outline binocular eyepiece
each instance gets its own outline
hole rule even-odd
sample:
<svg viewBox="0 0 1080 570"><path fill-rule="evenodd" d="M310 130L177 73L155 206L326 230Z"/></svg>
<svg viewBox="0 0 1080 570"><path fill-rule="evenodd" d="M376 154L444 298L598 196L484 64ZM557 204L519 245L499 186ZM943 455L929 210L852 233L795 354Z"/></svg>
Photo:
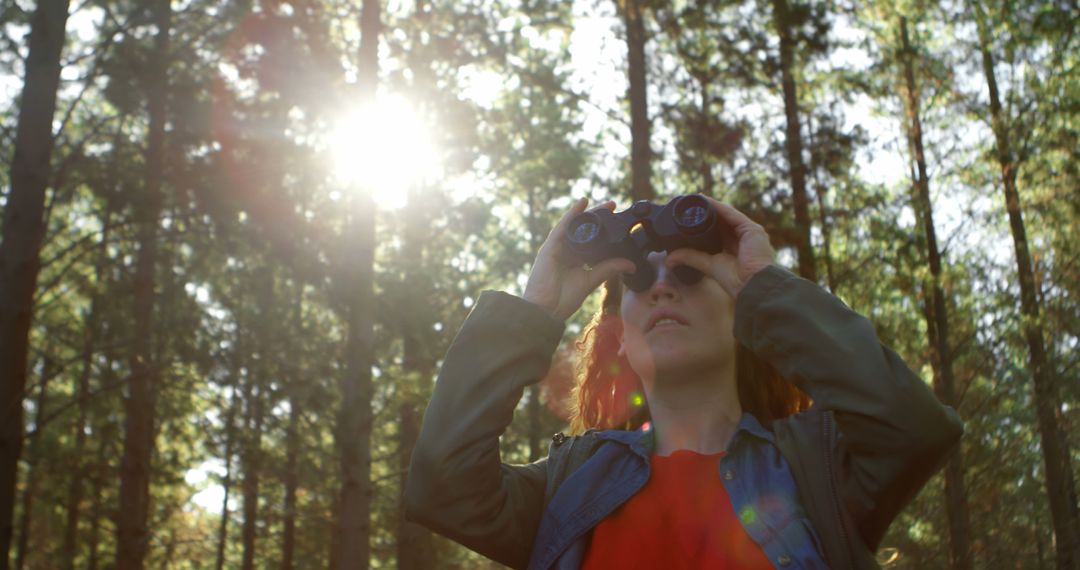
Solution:
<svg viewBox="0 0 1080 570"><path fill-rule="evenodd" d="M573 261L593 265L607 259L621 257L635 262L636 272L623 275L624 283L633 291L643 291L651 286L656 277L655 269L647 262L647 255L654 251L672 251L683 248L690 248L710 253L717 253L723 250L724 240L722 228L717 213L706 198L698 193L674 198L662 207L648 201L639 201L626 210L615 212L603 209L580 213L572 219L566 235L566 241ZM702 278L701 273L687 266L680 266L673 270L679 280L687 284L694 284Z"/></svg>

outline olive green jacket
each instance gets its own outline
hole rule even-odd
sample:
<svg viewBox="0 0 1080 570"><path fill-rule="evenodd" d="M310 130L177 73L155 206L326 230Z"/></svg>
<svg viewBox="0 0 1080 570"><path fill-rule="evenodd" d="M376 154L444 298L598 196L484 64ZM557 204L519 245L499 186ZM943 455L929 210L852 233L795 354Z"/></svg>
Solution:
<svg viewBox="0 0 1080 570"><path fill-rule="evenodd" d="M815 402L811 409L768 425L790 467L804 507L820 538L824 555L832 568L878 568L873 554L891 522L945 460L961 436L962 426L955 411L940 404L920 377L913 373L896 353L879 343L872 324L816 285L773 265L753 276L736 300L735 338L808 393ZM528 567L541 517L555 489L599 445L595 433L553 442L548 457L529 465L510 465L500 462L498 439L510 422L525 387L544 377L565 326L539 307L504 293L484 292L445 357L412 459L405 494L406 517L491 558L515 568Z"/></svg>

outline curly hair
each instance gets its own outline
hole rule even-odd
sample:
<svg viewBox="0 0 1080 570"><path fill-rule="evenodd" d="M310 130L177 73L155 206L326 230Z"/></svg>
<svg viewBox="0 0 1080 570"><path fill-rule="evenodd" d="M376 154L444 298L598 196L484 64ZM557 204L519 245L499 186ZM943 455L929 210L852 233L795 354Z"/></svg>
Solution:
<svg viewBox="0 0 1080 570"><path fill-rule="evenodd" d="M589 429L618 429L635 430L651 419L641 380L632 369L626 356L619 354L622 325L620 313L623 286L617 278L604 283L601 308L578 338L575 346L578 356L575 372L576 383L572 393L570 431L577 435ZM764 424L809 408L811 401L803 391L779 374L776 369L756 356L740 343L736 345L736 377L738 397L743 410L752 414Z"/></svg>

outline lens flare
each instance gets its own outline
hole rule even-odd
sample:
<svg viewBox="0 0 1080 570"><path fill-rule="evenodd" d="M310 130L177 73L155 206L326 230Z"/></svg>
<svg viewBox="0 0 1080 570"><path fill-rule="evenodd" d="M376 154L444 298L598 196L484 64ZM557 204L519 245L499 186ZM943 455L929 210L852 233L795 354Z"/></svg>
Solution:
<svg viewBox="0 0 1080 570"><path fill-rule="evenodd" d="M375 103L348 112L339 121L326 141L333 160L334 173L343 183L371 192L378 207L391 209L403 207L407 200L407 190L439 176L441 165L431 134L432 128L404 97L392 95L379 98Z"/></svg>

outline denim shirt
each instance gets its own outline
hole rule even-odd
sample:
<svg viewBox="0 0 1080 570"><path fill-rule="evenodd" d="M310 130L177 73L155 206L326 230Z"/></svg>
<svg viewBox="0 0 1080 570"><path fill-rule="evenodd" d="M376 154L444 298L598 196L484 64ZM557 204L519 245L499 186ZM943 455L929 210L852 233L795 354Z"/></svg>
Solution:
<svg viewBox="0 0 1080 570"><path fill-rule="evenodd" d="M729 496L734 510L746 531L777 569L827 569L818 536L802 506L790 468L776 444L773 434L762 426L752 414L744 413L725 455L718 461L717 472ZM597 433L598 438L608 441L560 486L544 514L539 527L529 565L530 569L578 569L584 559L595 526L639 491L649 479L654 436L651 430L627 431L612 430Z"/></svg>

